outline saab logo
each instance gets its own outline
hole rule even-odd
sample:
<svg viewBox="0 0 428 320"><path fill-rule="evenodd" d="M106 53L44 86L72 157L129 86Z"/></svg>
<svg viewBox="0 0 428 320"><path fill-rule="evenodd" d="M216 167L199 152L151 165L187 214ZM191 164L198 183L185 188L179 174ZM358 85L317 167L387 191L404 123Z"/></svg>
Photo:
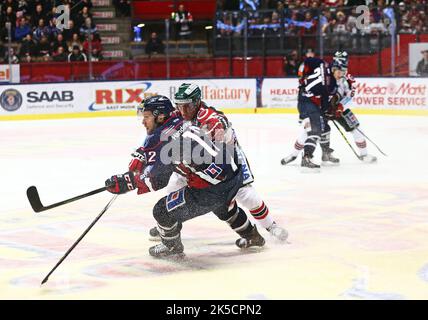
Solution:
<svg viewBox="0 0 428 320"><path fill-rule="evenodd" d="M74 99L73 95L73 91L54 91L51 93L44 91L39 92L33 91L31 91L27 93L27 102L34 103L36 103L45 101L49 102L56 101L64 102L62 101L73 101Z"/></svg>
<svg viewBox="0 0 428 320"><path fill-rule="evenodd" d="M8 89L4 91L3 92L0 97L0 103L1 107L7 111L11 111L10 112L18 110L21 106L22 104L22 100L23 100L21 95L20 92L14 89Z"/></svg>

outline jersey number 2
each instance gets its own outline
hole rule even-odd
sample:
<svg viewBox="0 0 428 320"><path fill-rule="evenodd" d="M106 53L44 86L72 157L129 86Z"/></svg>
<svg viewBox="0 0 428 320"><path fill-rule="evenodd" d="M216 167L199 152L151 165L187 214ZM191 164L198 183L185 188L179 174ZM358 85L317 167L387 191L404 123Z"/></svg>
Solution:
<svg viewBox="0 0 428 320"><path fill-rule="evenodd" d="M155 162L156 151L155 153L155 151L151 151L149 152L148 153L149 157L148 158L148 163Z"/></svg>

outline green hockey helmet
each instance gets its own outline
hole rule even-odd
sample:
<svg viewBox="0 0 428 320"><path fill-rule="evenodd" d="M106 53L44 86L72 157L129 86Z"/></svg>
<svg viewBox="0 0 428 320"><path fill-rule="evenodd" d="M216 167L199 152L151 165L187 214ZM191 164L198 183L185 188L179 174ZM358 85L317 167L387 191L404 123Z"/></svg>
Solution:
<svg viewBox="0 0 428 320"><path fill-rule="evenodd" d="M181 84L174 96L174 101L177 107L181 105L191 105L195 108L199 107L201 100L201 90L198 85L194 84L184 83L182 84Z"/></svg>

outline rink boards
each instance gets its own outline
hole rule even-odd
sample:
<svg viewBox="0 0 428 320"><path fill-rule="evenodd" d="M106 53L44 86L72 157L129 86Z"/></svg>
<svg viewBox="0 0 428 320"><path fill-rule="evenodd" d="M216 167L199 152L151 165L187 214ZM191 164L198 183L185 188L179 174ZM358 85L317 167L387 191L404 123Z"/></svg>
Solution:
<svg viewBox="0 0 428 320"><path fill-rule="evenodd" d="M184 80L155 80L151 81L118 81L63 83L8 85L0 85L0 120L39 119L51 119L85 117L126 116L135 114L135 108L145 97L156 94L164 95L172 99L178 87ZM297 80L293 78L268 78L260 79L192 79L191 82L198 84L202 91L203 100L208 104L229 113L296 113L297 99ZM358 114L421 115L428 115L428 92L426 82L420 78L357 78L355 86L355 96L348 106Z"/></svg>

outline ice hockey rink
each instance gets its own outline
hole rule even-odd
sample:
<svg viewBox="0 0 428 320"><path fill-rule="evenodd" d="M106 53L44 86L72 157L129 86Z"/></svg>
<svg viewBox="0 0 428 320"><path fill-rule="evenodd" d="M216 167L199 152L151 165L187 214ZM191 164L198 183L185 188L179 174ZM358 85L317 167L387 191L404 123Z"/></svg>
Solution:
<svg viewBox="0 0 428 320"><path fill-rule="evenodd" d="M383 157L369 141L369 153L378 156L377 164L366 164L357 159L336 129L332 127L332 146L342 163L337 167L323 167L320 174L300 173L300 158L285 168L279 160L290 152L298 131L297 114L230 114L231 119L256 176L255 185L267 204L274 219L289 230L289 244L277 244L264 229L260 231L268 241L263 250L242 251L235 246L236 235L211 213L185 223L182 232L186 258L179 262L157 260L148 255L148 249L154 243L148 239L148 231L153 226L152 207L163 195L162 191L139 196L134 193L119 196L107 212L43 286L39 283L113 196L106 192L37 214L33 212L26 197L26 188L34 184L38 188L43 204L48 205L101 187L111 175L126 172L132 149L143 141L144 129L136 117L122 117L0 122L0 299L428 299L428 167L426 163L428 152L428 116L396 116L360 115L361 128L389 157Z"/></svg>

